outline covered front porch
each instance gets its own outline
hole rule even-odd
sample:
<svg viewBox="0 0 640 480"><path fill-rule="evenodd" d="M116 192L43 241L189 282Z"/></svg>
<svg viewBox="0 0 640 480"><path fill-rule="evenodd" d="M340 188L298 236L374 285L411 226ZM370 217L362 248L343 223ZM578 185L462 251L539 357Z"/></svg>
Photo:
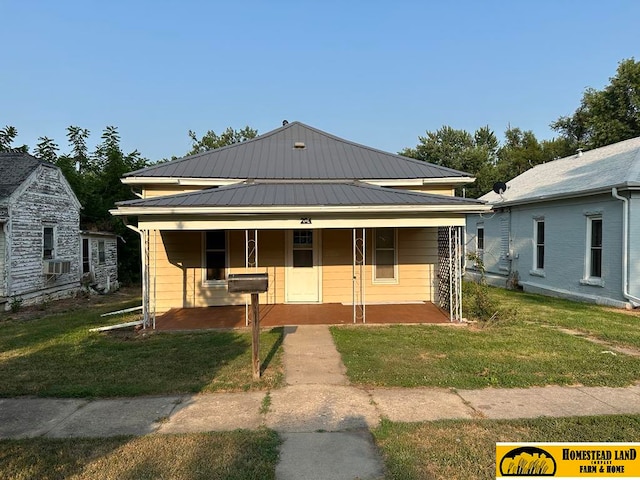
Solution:
<svg viewBox="0 0 640 480"><path fill-rule="evenodd" d="M354 324L353 306L339 303L327 303L323 304L272 304L260 306L260 326L269 327L291 325L339 325ZM216 306L197 308L174 308L156 318L156 329L166 331L245 328L246 324L246 306ZM425 303L389 304L366 305L366 324L421 324L450 323L450 314L430 302Z"/></svg>

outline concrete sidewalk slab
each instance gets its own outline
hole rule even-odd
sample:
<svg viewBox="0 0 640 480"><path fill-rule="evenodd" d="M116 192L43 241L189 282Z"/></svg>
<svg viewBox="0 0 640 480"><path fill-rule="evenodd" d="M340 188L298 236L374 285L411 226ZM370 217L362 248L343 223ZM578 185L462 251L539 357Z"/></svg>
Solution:
<svg viewBox="0 0 640 480"><path fill-rule="evenodd" d="M405 422L413 422L460 418L474 418L475 412L465 404L463 400L455 393L449 390L430 388L416 388L414 389L374 389L369 392L381 415L392 421Z"/></svg>
<svg viewBox="0 0 640 480"><path fill-rule="evenodd" d="M89 403L87 400L65 399L38 399L17 398L13 399L0 399L0 438L25 438L41 436L48 432L69 417L75 412Z"/></svg>
<svg viewBox="0 0 640 480"><path fill-rule="evenodd" d="M636 385L624 388L600 387L582 387L578 389L584 393L612 407L616 413L620 413L635 414L640 413L640 386Z"/></svg>
<svg viewBox="0 0 640 480"><path fill-rule="evenodd" d="M468 404L485 418L496 419L534 418L542 416L557 417L596 415L623 413L640 413L640 399L635 390L619 389L607 389L603 387L570 387L548 386L542 387L502 389L459 390L458 393Z"/></svg>
<svg viewBox="0 0 640 480"><path fill-rule="evenodd" d="M346 370L342 362L341 357L337 351L328 327L324 325L303 325L305 326L285 327L285 336L283 341L284 357L285 381L290 385L313 384L336 385L345 385L349 383L345 374Z"/></svg>
<svg viewBox="0 0 640 480"><path fill-rule="evenodd" d="M281 447L280 460L276 468L276 479L281 480L349 480L358 479L363 480L384 479L384 467L377 450L373 444L370 433L366 431L345 432L287 433L283 435L284 442Z"/></svg>
<svg viewBox="0 0 640 480"><path fill-rule="evenodd" d="M92 401L74 413L47 433L48 437L62 438L79 437L106 437L124 435L143 435L154 432L158 426L158 421L170 414L183 397L151 397L131 399L113 399Z"/></svg>
<svg viewBox="0 0 640 480"><path fill-rule="evenodd" d="M336 431L371 427L379 424L379 416L367 392L353 387L334 385L295 385L271 392L271 405L266 418L266 426L280 432L299 432Z"/></svg>
<svg viewBox="0 0 640 480"><path fill-rule="evenodd" d="M167 418L158 429L158 433L184 433L218 431L228 431L238 429L256 429L262 424L262 417L260 411L265 394L264 392L246 392L244 393L218 393L186 397L182 404L178 405L174 413Z"/></svg>

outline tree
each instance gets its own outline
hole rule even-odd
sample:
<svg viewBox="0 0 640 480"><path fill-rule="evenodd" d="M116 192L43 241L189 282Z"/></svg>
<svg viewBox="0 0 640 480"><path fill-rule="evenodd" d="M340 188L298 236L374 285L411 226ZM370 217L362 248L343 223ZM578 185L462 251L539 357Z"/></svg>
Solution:
<svg viewBox="0 0 640 480"><path fill-rule="evenodd" d="M615 76L610 78L610 83L602 90L588 88L584 93L580 105L572 115L561 117L551 124L552 128L557 131L576 148L580 147L591 149L629 139L640 135L640 63L631 58L620 62Z"/></svg>
<svg viewBox="0 0 640 480"><path fill-rule="evenodd" d="M29 148L25 145L18 147L12 147L12 144L18 134L18 132L16 128L12 126L6 126L2 129L0 129L0 152L14 151L27 153Z"/></svg>
<svg viewBox="0 0 640 480"><path fill-rule="evenodd" d="M259 132L246 125L243 129L237 130L229 127L219 135L210 129L203 137L199 139L194 131L189 130L188 134L192 141L192 148L186 155L192 155L214 149L229 145L243 142L256 137Z"/></svg>
<svg viewBox="0 0 640 480"><path fill-rule="evenodd" d="M59 147L53 140L45 136L46 137L39 137L38 140L39 142L34 149L34 155L39 158L47 161L51 163L56 163L58 155Z"/></svg>
<svg viewBox="0 0 640 480"><path fill-rule="evenodd" d="M424 137L420 136L418 145L414 148L406 148L399 154L438 165L466 172L476 177L476 182L466 188L466 195L473 198L480 196L490 189L493 181L499 143L495 135L488 126L478 129L473 135L464 130L458 130L448 126L445 126L434 132L427 131Z"/></svg>

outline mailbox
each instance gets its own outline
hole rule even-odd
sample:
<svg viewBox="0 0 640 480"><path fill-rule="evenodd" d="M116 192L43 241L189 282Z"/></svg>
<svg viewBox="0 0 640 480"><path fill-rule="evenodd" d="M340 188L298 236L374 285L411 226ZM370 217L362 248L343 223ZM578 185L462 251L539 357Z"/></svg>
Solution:
<svg viewBox="0 0 640 480"><path fill-rule="evenodd" d="M228 274L228 293L263 293L268 291L268 273L244 273L242 274Z"/></svg>

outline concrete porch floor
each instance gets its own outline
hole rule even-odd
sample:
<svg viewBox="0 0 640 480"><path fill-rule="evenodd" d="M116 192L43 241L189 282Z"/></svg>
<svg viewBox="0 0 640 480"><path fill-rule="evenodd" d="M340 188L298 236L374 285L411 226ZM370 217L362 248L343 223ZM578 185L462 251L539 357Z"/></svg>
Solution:
<svg viewBox="0 0 640 480"><path fill-rule="evenodd" d="M282 304L260 305L261 326L266 327L289 325L328 325L353 324L353 306L331 303L329 304ZM156 318L156 330L188 330L245 327L245 306L219 306L215 307L172 309ZM420 304L402 304L366 305L366 324L392 324L449 323L449 315L432 303L422 303Z"/></svg>

